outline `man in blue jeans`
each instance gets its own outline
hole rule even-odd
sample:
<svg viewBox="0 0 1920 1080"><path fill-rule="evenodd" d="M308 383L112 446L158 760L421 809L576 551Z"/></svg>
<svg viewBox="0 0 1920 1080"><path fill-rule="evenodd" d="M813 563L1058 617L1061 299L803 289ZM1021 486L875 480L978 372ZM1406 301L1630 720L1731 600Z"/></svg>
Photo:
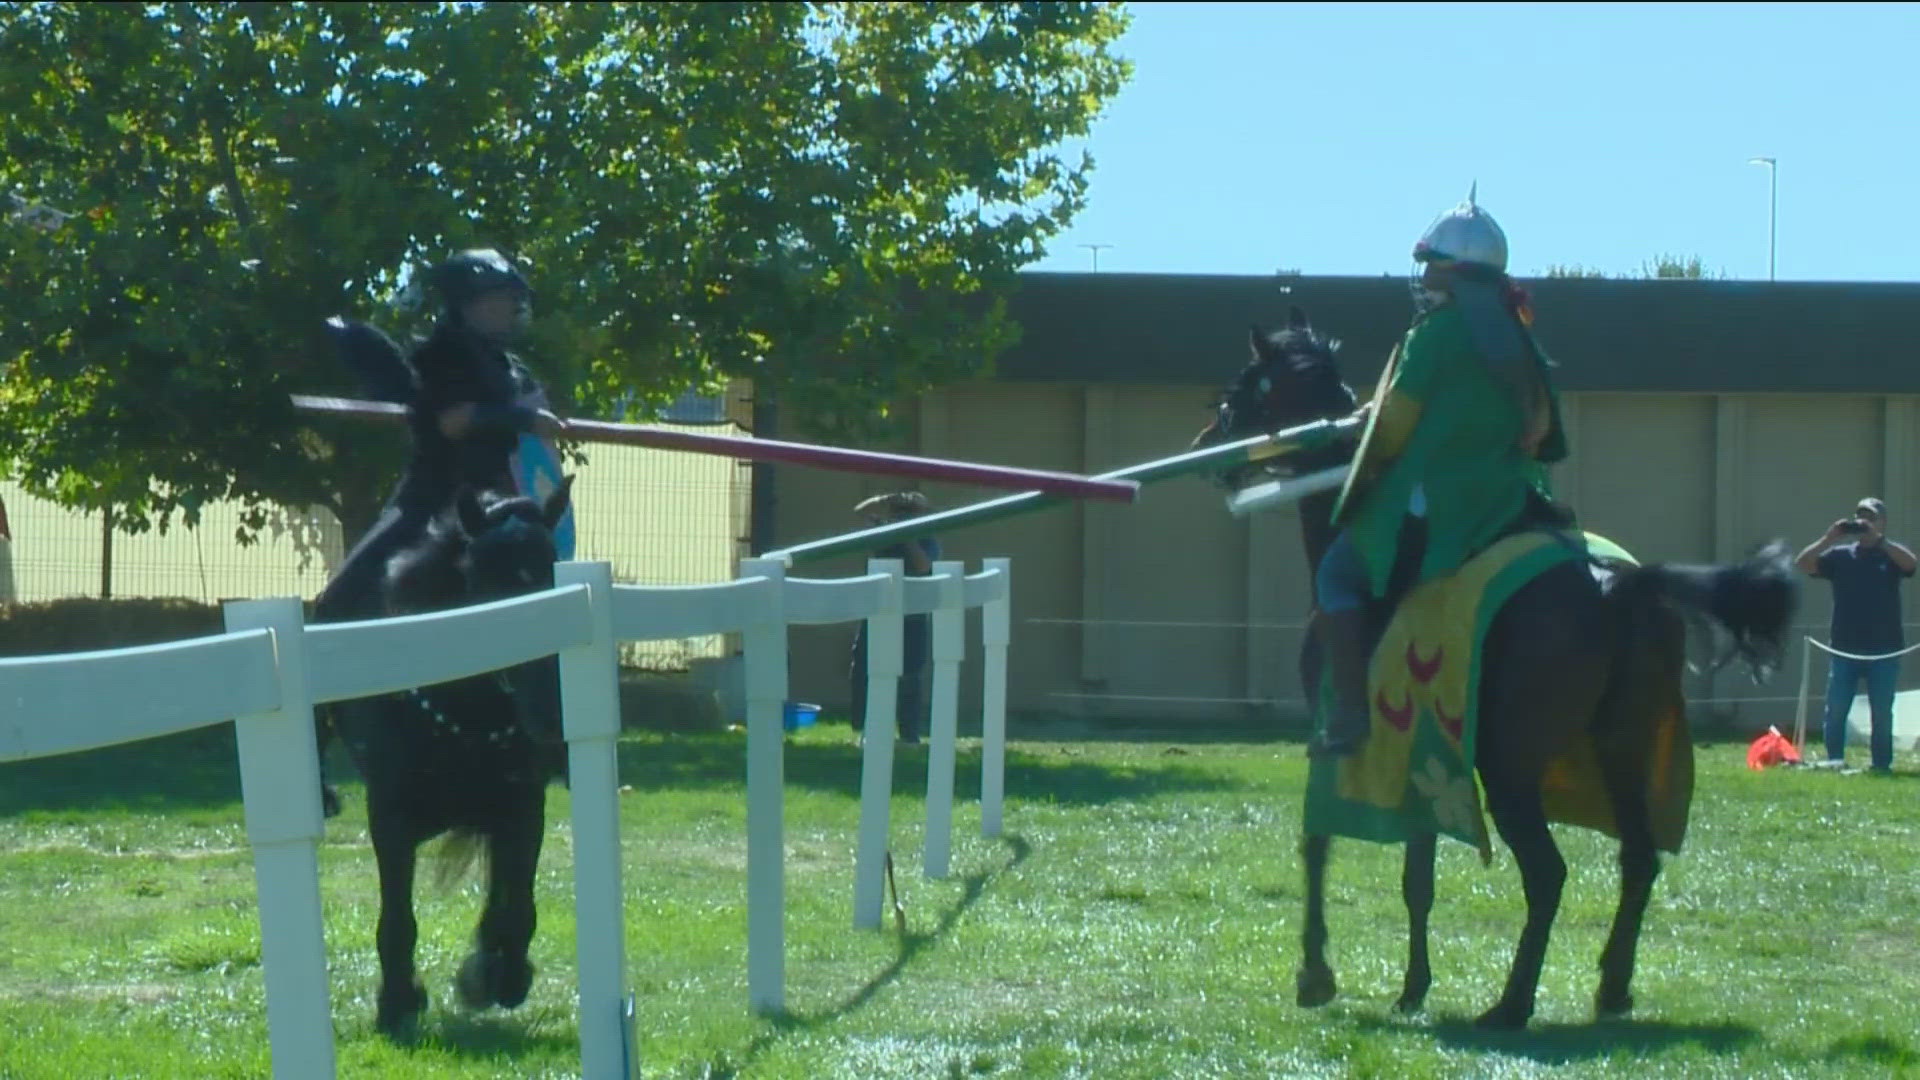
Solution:
<svg viewBox="0 0 1920 1080"><path fill-rule="evenodd" d="M1878 498L1862 498L1852 517L1835 522L1822 537L1801 552L1796 563L1803 572L1829 581L1834 595L1829 645L1840 654L1831 657L1824 718L1824 736L1829 763L1843 763L1848 717L1858 684L1865 680L1871 715L1870 753L1873 772L1890 773L1893 754L1893 707L1899 667L1899 658L1890 656L1905 648L1899 582L1915 574L1916 558L1910 549L1885 537L1886 507Z"/></svg>

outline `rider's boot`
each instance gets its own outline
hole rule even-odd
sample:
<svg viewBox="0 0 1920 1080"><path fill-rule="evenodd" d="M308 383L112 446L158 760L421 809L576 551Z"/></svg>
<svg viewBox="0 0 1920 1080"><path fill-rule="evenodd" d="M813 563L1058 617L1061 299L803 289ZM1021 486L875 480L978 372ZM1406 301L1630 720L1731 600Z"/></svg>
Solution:
<svg viewBox="0 0 1920 1080"><path fill-rule="evenodd" d="M1368 671L1373 647L1368 614L1363 608L1334 613L1320 612L1317 619L1322 651L1333 685L1333 708L1324 727L1309 744L1309 755L1315 757L1340 757L1357 752L1368 737L1371 718L1367 692Z"/></svg>

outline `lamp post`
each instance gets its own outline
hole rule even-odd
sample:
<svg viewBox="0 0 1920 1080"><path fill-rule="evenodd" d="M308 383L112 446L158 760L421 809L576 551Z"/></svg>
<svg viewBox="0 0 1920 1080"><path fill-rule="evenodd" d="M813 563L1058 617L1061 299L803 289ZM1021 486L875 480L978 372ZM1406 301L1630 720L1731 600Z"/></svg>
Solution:
<svg viewBox="0 0 1920 1080"><path fill-rule="evenodd" d="M1099 254L1100 250L1113 247L1115 245L1108 243L1085 243L1077 246L1089 249L1092 254L1092 271L1098 273Z"/></svg>
<svg viewBox="0 0 1920 1080"><path fill-rule="evenodd" d="M1756 157L1749 160L1749 165L1765 165L1769 171L1770 202L1769 209L1769 282L1775 281L1775 261L1777 226L1777 160L1772 157Z"/></svg>

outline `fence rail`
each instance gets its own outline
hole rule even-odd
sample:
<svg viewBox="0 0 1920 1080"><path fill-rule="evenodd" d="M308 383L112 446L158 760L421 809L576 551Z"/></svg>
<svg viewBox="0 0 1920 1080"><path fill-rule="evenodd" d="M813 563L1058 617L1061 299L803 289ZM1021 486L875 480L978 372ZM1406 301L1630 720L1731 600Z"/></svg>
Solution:
<svg viewBox="0 0 1920 1080"><path fill-rule="evenodd" d="M933 613L936 699L928 781L926 874L946 875L951 831L958 678L967 606L981 607L987 665L982 829L991 836L1001 829L1009 562L995 559L971 578L957 562L939 562L935 578L906 581L900 561L873 562L864 577L835 581L786 578L782 561L743 561L738 580L706 586L615 586L608 562L558 564L554 589L446 612L307 627L297 598L227 602L226 633L187 641L99 652L0 660L0 762L25 760L144 740L234 719L249 844L254 858L274 1077L331 1077L336 1070L316 851L323 832L312 710L316 704L427 685L558 655L570 771L577 941L578 1023L584 1076L637 1076L637 1048L626 978L616 742L619 732L617 658L622 640L739 632L744 640L748 690L748 937L750 1006L768 1012L784 1004L783 714L787 698L787 628L794 624L866 620L875 649L863 769L860 844L854 883L855 926L878 927L892 767L892 730L904 614L918 609Z"/></svg>

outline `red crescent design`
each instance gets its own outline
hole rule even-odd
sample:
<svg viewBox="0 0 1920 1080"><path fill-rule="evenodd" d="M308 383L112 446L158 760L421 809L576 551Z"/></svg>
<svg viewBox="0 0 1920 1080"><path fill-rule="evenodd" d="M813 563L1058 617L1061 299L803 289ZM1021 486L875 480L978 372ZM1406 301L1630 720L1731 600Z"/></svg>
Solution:
<svg viewBox="0 0 1920 1080"><path fill-rule="evenodd" d="M1404 697L1402 705L1397 709L1391 706L1385 696L1384 689L1376 693L1375 706L1387 723L1397 730L1403 732L1409 730L1414 716L1414 708L1410 697Z"/></svg>
<svg viewBox="0 0 1920 1080"><path fill-rule="evenodd" d="M1414 678L1421 684L1431 683L1441 669L1444 655L1444 647L1437 647L1430 660L1423 661L1418 657L1416 642L1409 640L1406 656L1406 663Z"/></svg>

